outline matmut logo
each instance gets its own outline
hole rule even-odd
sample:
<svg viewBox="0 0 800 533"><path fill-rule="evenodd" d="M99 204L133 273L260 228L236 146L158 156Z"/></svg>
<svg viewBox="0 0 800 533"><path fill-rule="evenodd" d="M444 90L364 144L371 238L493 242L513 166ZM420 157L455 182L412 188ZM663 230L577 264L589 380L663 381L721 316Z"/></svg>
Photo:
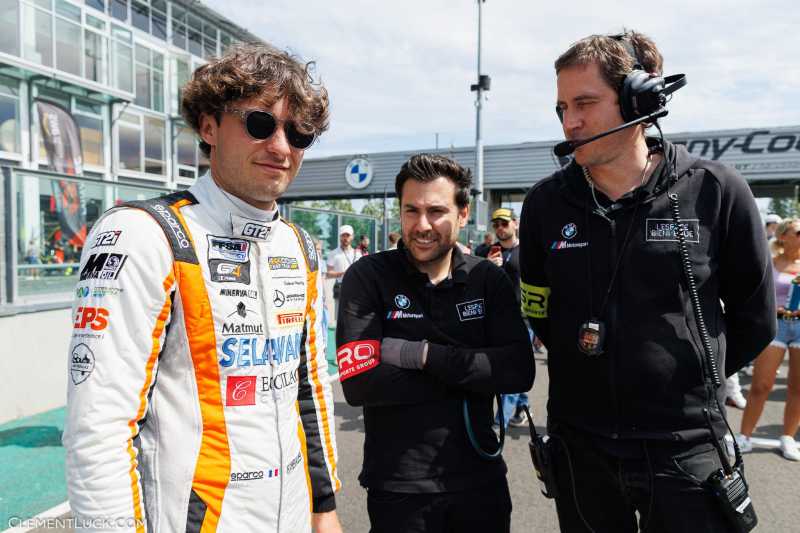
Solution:
<svg viewBox="0 0 800 533"><path fill-rule="evenodd" d="M304 314L301 312L296 312L294 313L286 313L277 315L277 321L279 325L300 324L304 323Z"/></svg>

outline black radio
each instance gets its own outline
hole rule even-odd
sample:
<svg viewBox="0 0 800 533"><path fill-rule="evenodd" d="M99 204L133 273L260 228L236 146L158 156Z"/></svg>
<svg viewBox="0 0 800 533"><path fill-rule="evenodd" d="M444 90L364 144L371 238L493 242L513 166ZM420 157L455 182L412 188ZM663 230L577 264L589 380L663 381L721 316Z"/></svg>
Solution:
<svg viewBox="0 0 800 533"><path fill-rule="evenodd" d="M712 493L717 499L723 512L736 533L746 533L754 529L758 522L752 502L749 496L747 483L737 468L733 470L728 476L722 468L710 474L707 483Z"/></svg>

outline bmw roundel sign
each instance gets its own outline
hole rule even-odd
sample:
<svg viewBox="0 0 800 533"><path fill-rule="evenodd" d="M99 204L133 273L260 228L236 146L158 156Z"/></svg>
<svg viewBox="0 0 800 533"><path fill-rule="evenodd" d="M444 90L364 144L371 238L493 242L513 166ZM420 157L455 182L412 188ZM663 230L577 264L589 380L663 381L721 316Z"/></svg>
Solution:
<svg viewBox="0 0 800 533"><path fill-rule="evenodd" d="M371 163L365 158L354 158L347 164L345 172L345 179L349 186L355 189L363 189L369 186L373 177L373 171Z"/></svg>

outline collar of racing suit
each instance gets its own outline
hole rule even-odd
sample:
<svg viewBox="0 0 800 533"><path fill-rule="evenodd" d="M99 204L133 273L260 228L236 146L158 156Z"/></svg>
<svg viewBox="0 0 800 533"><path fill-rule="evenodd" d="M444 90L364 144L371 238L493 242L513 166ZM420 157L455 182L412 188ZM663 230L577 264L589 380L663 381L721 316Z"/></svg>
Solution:
<svg viewBox="0 0 800 533"><path fill-rule="evenodd" d="M209 171L199 178L191 190L202 202L216 207L210 211L215 221L225 228L231 235L244 237L252 239L269 241L273 233L272 228L280 219L280 214L278 210L264 210L254 207L220 188L212 178Z"/></svg>

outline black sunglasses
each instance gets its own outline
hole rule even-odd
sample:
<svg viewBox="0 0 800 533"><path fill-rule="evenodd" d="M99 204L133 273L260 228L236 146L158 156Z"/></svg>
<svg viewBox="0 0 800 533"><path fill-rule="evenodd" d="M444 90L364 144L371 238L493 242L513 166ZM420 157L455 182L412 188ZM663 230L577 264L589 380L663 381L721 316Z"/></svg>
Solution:
<svg viewBox="0 0 800 533"><path fill-rule="evenodd" d="M505 220L494 220L496 221L492 221L492 225L495 229L496 228L500 226L506 227L509 225L509 221Z"/></svg>
<svg viewBox="0 0 800 533"><path fill-rule="evenodd" d="M227 112L237 115L241 118L245 126L246 131L251 138L257 141L261 141L269 139L275 132L279 124L283 124L283 129L289 144L294 148L304 150L311 146L314 142L316 138L316 132L307 133L300 131L294 123L290 121L280 121L273 116L270 112L258 110L244 110L233 108L226 108Z"/></svg>

